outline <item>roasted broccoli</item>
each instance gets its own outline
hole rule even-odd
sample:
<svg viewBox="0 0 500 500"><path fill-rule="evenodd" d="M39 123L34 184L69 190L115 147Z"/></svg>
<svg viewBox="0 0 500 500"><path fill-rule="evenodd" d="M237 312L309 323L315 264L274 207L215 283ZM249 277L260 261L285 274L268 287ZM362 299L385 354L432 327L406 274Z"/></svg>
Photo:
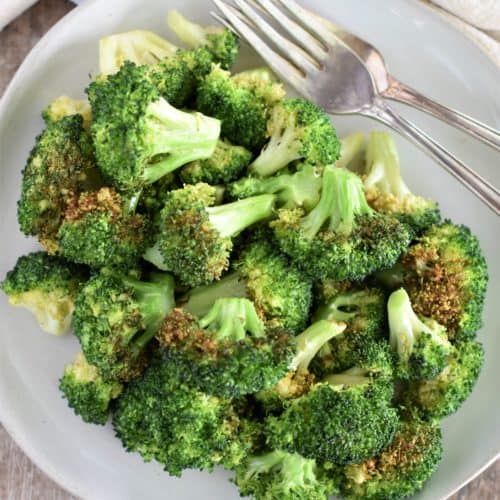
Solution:
<svg viewBox="0 0 500 500"><path fill-rule="evenodd" d="M287 332L275 333L267 332L251 301L245 298L218 298L207 314L198 320L181 309L175 309L166 317L159 330L157 337L161 345L166 348L166 361L175 364L186 383L208 393L227 398L253 393L273 385L287 373L289 364L293 355L294 340Z"/></svg>
<svg viewBox="0 0 500 500"><path fill-rule="evenodd" d="M74 332L80 342L84 354L89 363L95 365L105 379L127 381L135 377L144 369L146 362L145 351L148 344L155 335L163 319L174 308L174 282L169 274L152 274L150 281L141 281L128 276L105 270L89 280L80 292L76 300L74 318Z"/></svg>
<svg viewBox="0 0 500 500"><path fill-rule="evenodd" d="M84 355L80 351L75 358L73 364L66 365L63 375L59 382L59 388L68 402L69 407L86 422L103 425L107 422L109 413L109 408L111 401L119 396L123 388L120 382L104 380L96 367L88 363Z"/></svg>
<svg viewBox="0 0 500 500"><path fill-rule="evenodd" d="M361 463L346 466L344 472L344 479L341 486L341 492L344 497L351 500L397 500L409 497L419 490L436 469L442 455L441 431L438 426L414 419L407 421L401 421L394 438L390 445L379 454Z"/></svg>
<svg viewBox="0 0 500 500"><path fill-rule="evenodd" d="M432 226L402 256L396 266L378 275L380 281L393 288L403 286L409 294L413 308L417 314L434 319L446 328L449 339L453 341L474 338L476 332L482 325L482 313L488 278L487 265L477 239L466 226L455 225L450 221L446 221L441 224Z"/></svg>
<svg viewBox="0 0 500 500"><path fill-rule="evenodd" d="M239 178L250 162L253 155L248 150L241 146L235 146L225 140L219 140L213 154L209 158L201 160L197 160L186 165L179 171L180 177L183 182L189 184L195 184L199 182L205 182L209 184L225 184Z"/></svg>
<svg viewBox="0 0 500 500"><path fill-rule="evenodd" d="M397 356L398 362L398 376L402 378L429 379L436 377L446 366L453 347L448 340L445 328L435 321L431 319L417 316L414 312L407 292L401 288L390 295L387 306L390 334L390 343Z"/></svg>
<svg viewBox="0 0 500 500"><path fill-rule="evenodd" d="M260 80L254 76L246 74L239 77L223 70L220 66L214 65L211 71L201 82L197 90L196 109L207 115L216 117L222 121L221 128L221 135L233 143L244 147L255 153L259 152L266 142L267 138L267 122L273 106L284 97L284 92L280 84L267 80Z"/></svg>
<svg viewBox="0 0 500 500"><path fill-rule="evenodd" d="M398 421L397 411L388 405L393 392L391 379L383 377L373 378L361 370L351 371L344 374L332 375L320 382L314 383L305 394L289 401L280 415L267 417L265 429L268 447L299 454L323 462L332 462L338 465L343 465L360 462L380 452L392 441Z"/></svg>
<svg viewBox="0 0 500 500"><path fill-rule="evenodd" d="M167 270L175 274L183 284L193 287L218 279L229 266L229 257L232 247L232 237L251 225L272 216L275 197L271 195L262 195L219 206L212 206L216 199L216 189L206 184L201 183L194 185L188 185L182 189L171 191L163 209L159 215L158 232L154 246L146 252L144 257L161 269Z"/></svg>
<svg viewBox="0 0 500 500"><path fill-rule="evenodd" d="M303 99L295 98L282 100L273 108L272 113L267 125L267 131L270 138L262 151L249 167L250 172L261 177L266 177L273 174L295 160L301 160L314 165L326 165L334 163L340 157L340 142L328 117L323 110L310 102Z"/></svg>
<svg viewBox="0 0 500 500"><path fill-rule="evenodd" d="M389 133L380 131L372 131L369 137L366 154L366 173L364 177L364 185L367 199L370 205L378 212L394 215L403 222L408 224L417 234L440 220L440 213L436 202L421 197L412 193L403 181L400 170L399 158L394 140Z"/></svg>
<svg viewBox="0 0 500 500"><path fill-rule="evenodd" d="M240 199L261 194L275 194L277 198L276 203L279 208L305 208L307 211L316 206L319 200L322 180L320 171L313 165L305 164L300 166L296 172L292 173L280 173L267 178L247 177L238 180L228 185L225 194L231 199Z"/></svg>
<svg viewBox="0 0 500 500"><path fill-rule="evenodd" d="M365 134L361 132L354 132L341 139L340 156L336 163L336 166L342 168L348 168L357 173L360 168L360 163L362 168L364 168L365 144Z"/></svg>
<svg viewBox="0 0 500 500"><path fill-rule="evenodd" d="M178 11L173 10L168 13L168 25L184 43L193 48L201 46L205 46L213 56L215 63L219 63L226 70L231 68L238 54L239 46L239 41L235 34L226 28L214 26L202 26L188 20Z"/></svg>
<svg viewBox="0 0 500 500"><path fill-rule="evenodd" d="M95 267L111 266L128 267L133 266L139 259L148 245L148 232L149 226L147 218L138 214L128 213L127 200L122 198L113 188L104 187L97 191L82 193L74 203L70 202L58 232L58 247L61 254L72 261Z"/></svg>
<svg viewBox="0 0 500 500"><path fill-rule="evenodd" d="M231 402L214 396L210 396L185 384L177 372L175 364L156 359L141 376L127 385L117 402L113 415L113 425L118 436L127 450L133 452L139 452L145 461L156 460L172 475L180 476L184 469L198 469L211 470L218 464L232 468L240 464L246 457L252 446L252 426L241 420Z"/></svg>
<svg viewBox="0 0 500 500"><path fill-rule="evenodd" d="M51 256L44 252L38 251L19 257L14 268L8 272L5 279L0 285L12 305L24 307L32 312L43 331L56 335L62 335L70 330L76 296L88 276L85 268L69 262L59 257Z"/></svg>
<svg viewBox="0 0 500 500"><path fill-rule="evenodd" d="M92 82L87 90L92 109L93 121L91 128L99 167L106 180L119 189L135 192L185 164L198 159L211 157L215 149L220 130L220 121L195 112L186 112L175 108L160 96L158 89L149 81L146 68L126 61L119 71L106 79Z"/></svg>
<svg viewBox="0 0 500 500"><path fill-rule="evenodd" d="M337 491L337 485L331 474L311 459L307 459L296 453L289 453L282 451L273 451L262 455L249 457L245 462L236 469L236 476L234 482L238 486L241 496L250 496L257 500L328 500L331 494Z"/></svg>
<svg viewBox="0 0 500 500"><path fill-rule="evenodd" d="M81 115L72 115L48 123L47 128L37 137L35 145L30 154L22 174L21 196L18 202L17 216L21 230L24 234L37 236L41 243L49 252L54 253L57 248L56 235L68 204L72 198L87 187L95 164L93 147L90 138L83 128L83 119Z"/></svg>
<svg viewBox="0 0 500 500"><path fill-rule="evenodd" d="M77 115L81 115L83 119L83 126L86 131L89 131L91 122L91 109L88 100L77 100L64 95L57 98L42 112L42 116L47 125L57 121L67 116Z"/></svg>
<svg viewBox="0 0 500 500"><path fill-rule="evenodd" d="M376 213L368 206L363 192L361 180L354 174L343 168L328 166L323 171L321 196L317 205L305 216L303 209L280 209L278 220L271 222L282 250L316 279L332 278L338 280L350 279L359 280L379 269L385 268L394 264L399 256L407 247L410 242L410 235L407 227L390 216Z"/></svg>
<svg viewBox="0 0 500 500"><path fill-rule="evenodd" d="M407 395L407 403L420 409L421 413L426 419L439 420L456 412L459 408L470 395L481 371L484 359L484 351L482 346L479 342L471 341L456 342L448 359L447 365L434 379L414 381L410 384Z"/></svg>

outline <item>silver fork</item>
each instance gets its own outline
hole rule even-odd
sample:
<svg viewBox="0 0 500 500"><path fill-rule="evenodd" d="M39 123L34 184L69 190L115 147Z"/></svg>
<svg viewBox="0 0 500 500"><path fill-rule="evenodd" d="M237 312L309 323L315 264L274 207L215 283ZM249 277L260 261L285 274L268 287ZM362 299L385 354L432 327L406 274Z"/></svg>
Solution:
<svg viewBox="0 0 500 500"><path fill-rule="evenodd" d="M234 0L235 7L221 0L212 0L224 16L221 20L240 36L248 41L278 75L302 95L333 114L360 114L377 120L389 126L419 147L442 166L498 215L500 214L500 193L497 189L426 134L396 112L379 95L371 74L359 57L344 43L315 15L288 0L278 0L289 11L287 15L269 0L255 0L256 4L297 41L293 42L284 36L276 29L247 0ZM281 53L273 49L257 31L264 34Z"/></svg>

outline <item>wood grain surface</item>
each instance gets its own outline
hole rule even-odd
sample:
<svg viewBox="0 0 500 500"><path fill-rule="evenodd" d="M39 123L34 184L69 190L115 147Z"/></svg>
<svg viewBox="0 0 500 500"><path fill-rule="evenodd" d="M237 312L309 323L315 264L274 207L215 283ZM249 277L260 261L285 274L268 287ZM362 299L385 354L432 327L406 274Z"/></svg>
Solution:
<svg viewBox="0 0 500 500"><path fill-rule="evenodd" d="M32 47L51 26L73 8L73 4L65 0L42 0L0 32L0 95L2 95L10 80L24 58ZM76 498L66 492L50 479L31 462L0 425L0 500L72 500ZM500 462L499 460L457 494L452 496L449 500L500 500Z"/></svg>

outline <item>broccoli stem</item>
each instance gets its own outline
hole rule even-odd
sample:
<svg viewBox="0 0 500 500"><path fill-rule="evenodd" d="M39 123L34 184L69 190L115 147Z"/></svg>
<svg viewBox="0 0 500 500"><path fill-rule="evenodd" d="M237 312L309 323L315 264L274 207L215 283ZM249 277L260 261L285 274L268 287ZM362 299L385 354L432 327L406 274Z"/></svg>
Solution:
<svg viewBox="0 0 500 500"><path fill-rule="evenodd" d="M354 132L345 137L341 139L341 155L339 159L336 163L336 166L342 168L348 167L363 149L365 145L365 134L361 132Z"/></svg>
<svg viewBox="0 0 500 500"><path fill-rule="evenodd" d="M248 198L231 203L213 207L208 207L207 210L210 222L217 230L222 237L232 237L251 225L264 219L268 218L272 215L274 206L277 196L265 194Z"/></svg>
<svg viewBox="0 0 500 500"><path fill-rule="evenodd" d="M399 159L394 140L391 135L386 132L375 131L370 134L367 148L366 157L366 166L367 176L364 182L365 189L369 189L375 187L383 193L392 194L400 200L411 193L401 177Z"/></svg>
<svg viewBox="0 0 500 500"><path fill-rule="evenodd" d="M324 378L322 382L328 383L334 387L344 386L349 387L362 384L369 383L370 379L366 370L359 368L355 367L338 374L330 375Z"/></svg>
<svg viewBox="0 0 500 500"><path fill-rule="evenodd" d="M296 337L297 341L297 353L289 366L293 371L302 372L307 371L309 364L322 347L331 339L339 335L346 329L346 323L338 323L334 321L321 320L314 323L303 332Z"/></svg>
<svg viewBox="0 0 500 500"><path fill-rule="evenodd" d="M145 167L143 176L146 183L153 183L168 173L191 161L210 157L214 152L220 132L220 121L197 112L188 113L175 108L163 98L149 105L145 118L148 130L145 141L151 148L150 158L160 155L168 155L165 159L149 164ZM173 150L176 154L168 154Z"/></svg>
<svg viewBox="0 0 500 500"><path fill-rule="evenodd" d="M210 330L215 329L215 333L214 337L217 341L228 339L235 341L240 341L244 339L248 332L255 337L263 337L265 334L265 329L263 323L259 317L252 302L244 298L219 298L215 303L208 313L199 321L201 327L204 328L210 327Z"/></svg>
<svg viewBox="0 0 500 500"><path fill-rule="evenodd" d="M205 28L202 26L188 20L180 13L176 10L173 10L168 13L168 26L172 29L182 42L186 43L189 47L196 47L204 45L208 42L206 37L207 33L216 33L223 29L209 26Z"/></svg>
<svg viewBox="0 0 500 500"><path fill-rule="evenodd" d="M208 313L217 299L227 297L247 297L247 290L245 284L241 280L238 272L232 272L218 281L208 285L198 287L190 291L180 299L180 303L187 312L197 317L201 317Z"/></svg>
<svg viewBox="0 0 500 500"><path fill-rule="evenodd" d="M365 291L362 290L358 291L345 293L335 296L333 300L329 301L318 309L314 315L314 320L327 319L339 322L345 322L350 320L358 315L361 308L378 299L375 298L367 297Z"/></svg>
<svg viewBox="0 0 500 500"><path fill-rule="evenodd" d="M354 229L356 216L373 213L366 200L363 190L362 182L357 175L346 170L332 166L327 166L324 170L320 201L312 211L301 220L301 226L306 237L312 240L329 219L329 229L334 232L348 236Z"/></svg>
<svg viewBox="0 0 500 500"><path fill-rule="evenodd" d="M297 132L293 126L286 126L283 132L281 129L272 135L269 141L260 154L249 167L250 172L260 177L268 177L287 165L291 162L300 158L300 150L301 144L297 137Z"/></svg>

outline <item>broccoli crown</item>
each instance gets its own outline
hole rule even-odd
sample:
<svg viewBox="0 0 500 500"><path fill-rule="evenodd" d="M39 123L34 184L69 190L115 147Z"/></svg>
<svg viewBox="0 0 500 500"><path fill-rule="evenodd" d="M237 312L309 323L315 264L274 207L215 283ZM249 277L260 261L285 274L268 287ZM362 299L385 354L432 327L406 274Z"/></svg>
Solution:
<svg viewBox="0 0 500 500"><path fill-rule="evenodd" d="M145 350L148 343L154 336L163 319L174 306L174 284L171 275L153 274L149 282L145 282L123 275L112 275L104 272L91 278L81 290L75 303L74 330L87 360L98 368L104 379L127 381L138 375L145 367Z"/></svg>
<svg viewBox="0 0 500 500"><path fill-rule="evenodd" d="M44 331L56 335L60 335L70 330L75 300L79 290L87 278L87 271L82 267L69 262L62 258L48 255L45 251L38 251L19 257L14 268L8 272L4 280L0 285L12 305L25 307L33 313L40 326Z"/></svg>
<svg viewBox="0 0 500 500"><path fill-rule="evenodd" d="M268 329L282 329L295 334L300 332L305 328L308 321L312 298L312 284L310 279L294 265L268 241L258 240L246 245L233 263L233 268L237 270L239 279L243 282L247 295L252 301Z"/></svg>
<svg viewBox="0 0 500 500"><path fill-rule="evenodd" d="M365 288L354 286L346 290L336 293L319 307L312 317L316 320L325 319L346 323L346 328L343 334L331 340L329 344L322 349L314 361L313 370L316 374L321 376L346 370L354 366L366 367L380 365L380 370L384 366L384 371L391 372L390 367L392 363L392 356L388 346L385 341L385 297L381 290L375 287Z"/></svg>
<svg viewBox="0 0 500 500"><path fill-rule="evenodd" d="M175 365L161 360L155 360L141 376L127 385L117 402L113 417L113 424L117 435L121 440L127 451L139 452L145 461L156 460L172 475L180 476L184 469L197 469L212 470L214 465L221 464L227 467L235 467L245 458L251 444L243 431L244 426L230 401L208 395L185 384L178 372Z"/></svg>
<svg viewBox="0 0 500 500"><path fill-rule="evenodd" d="M197 91L196 109L207 115L216 117L222 121L221 128L221 135L226 138L234 144L240 145L254 152L258 152L266 142L267 134L267 122L271 109L278 97L282 98L279 85L269 82L265 86L265 91L259 86L253 85L253 79L248 86L248 79L239 79L215 64L211 71L201 82ZM275 85L278 90L273 93L267 89Z"/></svg>
<svg viewBox="0 0 500 500"><path fill-rule="evenodd" d="M366 197L371 206L378 212L395 215L398 219L407 224L418 234L440 220L440 213L437 203L413 194L406 185L401 177L399 158L394 140L388 132L372 131L369 137L366 154L366 174L364 178L364 185L366 192Z"/></svg>
<svg viewBox="0 0 500 500"><path fill-rule="evenodd" d="M439 426L415 420L400 422L394 438L389 446L376 456L370 458L362 463L345 466L345 478L342 483L341 490L343 496L352 500L397 500L409 497L419 490L436 469L442 455L441 432Z"/></svg>
<svg viewBox="0 0 500 500"><path fill-rule="evenodd" d="M294 352L294 340L286 333L267 333L251 301L244 298L219 298L206 315L198 321L192 316L181 309L174 309L165 319L157 335L160 344L166 348L168 362L175 364L187 383L205 392L227 398L253 393L273 385L286 374Z"/></svg>
<svg viewBox="0 0 500 500"><path fill-rule="evenodd" d="M331 462L338 465L343 465L360 462L376 454L386 447L392 441L396 428L398 419L396 410L387 405L392 392L388 386L391 382L379 380L373 382L367 377L356 377L356 381L351 386L351 377L347 377L346 384L341 384L340 378L336 377L333 385L328 382L321 382L314 385L308 393L287 403L284 411L280 416L267 416L265 429L268 445L273 449L281 449L285 451L298 453L307 458L315 459L321 462Z"/></svg>
<svg viewBox="0 0 500 500"><path fill-rule="evenodd" d="M168 22L169 26L177 35L181 40L191 47L205 46L213 56L215 62L220 63L222 68L227 69L231 68L238 54L239 48L239 42L237 37L229 30L225 28L213 26L202 26L189 21L176 10L171 10L168 15Z"/></svg>
<svg viewBox="0 0 500 500"><path fill-rule="evenodd" d="M251 152L241 146L236 146L224 140L219 140L213 154L209 158L201 160L197 160L186 165L180 170L180 177L183 182L189 184L195 184L199 182L205 182L209 184L225 184L239 178L250 162L252 157Z"/></svg>
<svg viewBox="0 0 500 500"><path fill-rule="evenodd" d="M270 139L260 154L252 163L249 168L253 174L263 177L271 175L295 160L301 159L313 165L326 165L334 163L340 157L340 142L328 117L323 110L314 104L306 100L298 98L281 100L273 109L267 125L267 129Z"/></svg>
<svg viewBox="0 0 500 500"><path fill-rule="evenodd" d="M176 109L160 96L160 92L151 81L147 67L125 62L118 72L106 79L92 82L87 90L93 113L92 133L99 167L107 181L119 189L135 191L187 163L194 160L211 156L215 148L220 130L220 124L218 120L204 116L200 113L189 113Z"/></svg>
<svg viewBox="0 0 500 500"><path fill-rule="evenodd" d="M168 41L149 30L134 30L127 32L115 34L104 37L99 40L99 61L100 73L107 76L118 72L122 65L127 61L133 62L137 65L153 65L166 58L174 56L178 48Z"/></svg>
<svg viewBox="0 0 500 500"><path fill-rule="evenodd" d="M124 206L125 200L112 188L104 187L97 191L82 193L74 203L70 203L58 232L59 250L65 257L75 262L86 264L92 267L115 266L126 267L131 266L137 262L145 250L148 242L148 221L144 216L136 214L128 214Z"/></svg>
<svg viewBox="0 0 500 500"><path fill-rule="evenodd" d="M448 340L445 328L433 320L426 318L419 318L414 312L407 292L402 288L391 294L387 303L390 334L390 343L398 358L398 376L402 378L429 379L436 377L446 366L453 347Z"/></svg>
<svg viewBox="0 0 500 500"><path fill-rule="evenodd" d="M455 225L448 221L428 229L408 250L400 259L399 268L394 270L410 297L415 313L432 318L446 328L450 341L472 339L482 323L482 313L488 278L487 265L477 239L467 227Z"/></svg>
<svg viewBox="0 0 500 500"><path fill-rule="evenodd" d="M305 458L296 453L287 453L283 451L274 451L258 456L252 456L236 469L235 483L239 489L241 496L250 496L257 500L328 500L329 496L336 491L336 484L329 474L313 460Z"/></svg>
<svg viewBox="0 0 500 500"><path fill-rule="evenodd" d="M148 214L153 219L160 212L164 205L167 198L168 194L172 189L176 189L180 187L177 177L173 172L164 176L157 181L144 187L138 198L137 211Z"/></svg>
<svg viewBox="0 0 500 500"><path fill-rule="evenodd" d="M456 412L463 403L470 395L482 369L484 358L484 351L482 345L475 341L464 341L455 343L446 367L434 379L415 381L410 384L407 397L410 402L420 408L422 415L428 419L439 420Z"/></svg>
<svg viewBox="0 0 500 500"><path fill-rule="evenodd" d="M171 191L160 214L159 231L153 253L159 253L162 268L170 271L177 275L183 284L192 287L208 283L219 278L229 265L229 257L232 247L232 237L251 225L269 217L272 213L274 202L274 195L262 195L224 205L212 207L216 196L216 189L206 184L201 183L194 185L187 185L182 189ZM146 255L146 259L155 261Z"/></svg>
<svg viewBox="0 0 500 500"><path fill-rule="evenodd" d="M83 126L86 131L90 130L91 118L91 110L89 102L86 100L77 100L64 95L57 98L42 112L42 116L47 125L57 121L67 116L77 115L81 115L83 119Z"/></svg>
<svg viewBox="0 0 500 500"><path fill-rule="evenodd" d="M271 223L282 250L286 253L313 277L322 280L328 278L339 280L350 279L359 280L379 269L388 267L394 264L399 256L407 247L410 242L410 234L407 228L393 217L375 213L367 204L360 179L354 174L342 168L327 166L323 172L321 197L317 205L305 216L303 209L281 209L277 220Z"/></svg>
<svg viewBox="0 0 500 500"><path fill-rule="evenodd" d="M281 208L287 208L304 207L307 211L316 206L319 200L321 187L321 177L320 173L316 167L308 164L304 164L294 173L279 173L273 176L265 178L247 177L238 180L227 186L226 195L232 199L239 199L266 193L277 195L277 206Z"/></svg>
<svg viewBox="0 0 500 500"><path fill-rule="evenodd" d="M93 147L90 138L83 128L83 120L81 115L71 115L49 123L44 131L38 136L22 173L21 197L18 202L17 216L22 232L27 235L36 235L46 248L53 251L56 247L55 236L62 220L68 203L76 195L85 188L90 172L95 167Z"/></svg>
<svg viewBox="0 0 500 500"><path fill-rule="evenodd" d="M107 421L109 412L109 407L111 400L116 399L120 394L123 387L121 383L114 381L106 381L101 377L97 368L86 361L83 353L79 353L72 364L65 367L64 373L59 382L59 387L64 396L67 400L70 407L74 410L75 414L80 416L85 422L104 425Z"/></svg>

